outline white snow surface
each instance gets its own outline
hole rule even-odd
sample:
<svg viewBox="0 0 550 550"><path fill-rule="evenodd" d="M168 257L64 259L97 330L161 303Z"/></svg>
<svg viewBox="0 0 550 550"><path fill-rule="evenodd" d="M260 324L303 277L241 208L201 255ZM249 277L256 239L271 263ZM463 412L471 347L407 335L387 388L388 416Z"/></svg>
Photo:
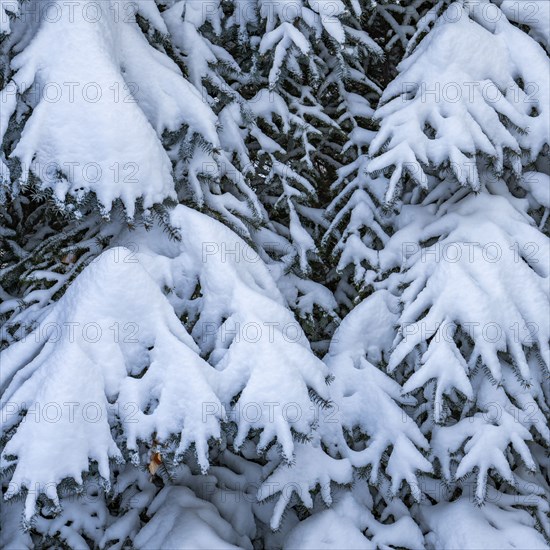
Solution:
<svg viewBox="0 0 550 550"><path fill-rule="evenodd" d="M56 484L68 476L80 483L90 460L96 460L102 478L109 479L109 458L123 459L109 429L114 424L122 426L126 448L136 451L139 440L150 440L154 435L160 444L176 434L180 443L175 453L182 454L194 443L198 461L204 472L208 467L208 440L220 438L220 420L230 418L238 425L235 447L242 445L250 429L262 429L258 449L262 449L276 437L286 461L292 460L295 446L290 429L308 435L316 415L308 393L311 388L323 399L328 399L327 367L311 353L306 337L288 309L267 268L245 242L219 222L182 205L173 210L172 221L182 234L182 242L166 240L161 230L132 235L141 252L134 254L125 248L110 249L88 266L30 336L2 353L3 431L18 425L3 454L3 465L17 462L8 497L28 487L25 516L31 517L38 494L43 491L57 504ZM242 261L228 261L224 253L207 247L222 243L242 255ZM178 317L185 311L196 320L190 336ZM19 422L21 410L37 411L36 422ZM198 283L201 289L201 298L190 299ZM207 361L200 356L196 340L208 354ZM166 297L161 288L177 289ZM54 423L45 415L57 415Z"/></svg>
<svg viewBox="0 0 550 550"><path fill-rule="evenodd" d="M15 97L29 90L33 111L11 156L22 163L21 181L26 182L30 171L41 180L42 187L51 189L56 200L63 204L69 194L78 199L90 192L94 192L103 208L108 213L115 199L121 199L129 216L133 216L136 199L143 198L144 209L175 195L170 161L160 139L164 130L175 131L185 124L214 146L218 145L215 115L203 101L198 90L184 79L178 66L166 56L150 46L135 21L129 18L133 4L125 1L115 6L114 0L102 2L50 2L47 9L33 1L24 3L21 8L28 19L33 21L39 12L42 16L29 43L12 61L13 78L0 94L3 107L0 117L0 136L4 135L9 119L15 113ZM163 24L156 8L149 1L145 14L151 14L157 25Z"/></svg>
<svg viewBox="0 0 550 550"><path fill-rule="evenodd" d="M481 184L473 158L481 153L492 159L498 172L502 169L506 150L519 155L521 150L528 150L531 160L535 159L550 141L548 121L550 114L550 64L547 54L537 42L515 27L503 16L489 20L474 9L471 13L458 3L453 3L437 22L434 28L410 56L397 66L400 74L384 91L375 117L381 120L380 130L370 145L369 154L376 157L369 164L369 172L375 172L394 166L387 194L387 200L394 198L398 181L407 173L420 185L427 187L427 178L424 172L424 166L450 163L450 168L460 183L479 189ZM525 132L519 133L501 120L500 115ZM525 83L522 89L518 84L520 78ZM515 160L515 171L521 170Z"/></svg>

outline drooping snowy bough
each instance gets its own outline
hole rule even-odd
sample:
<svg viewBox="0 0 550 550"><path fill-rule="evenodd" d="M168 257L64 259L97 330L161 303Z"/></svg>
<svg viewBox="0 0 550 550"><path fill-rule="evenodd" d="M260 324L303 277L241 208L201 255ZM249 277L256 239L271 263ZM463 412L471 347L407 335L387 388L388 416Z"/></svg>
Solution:
<svg viewBox="0 0 550 550"><path fill-rule="evenodd" d="M0 0L0 347L2 523L2 548L389 548L546 548L548 541L550 359L548 221L550 211L548 7L542 2L495 0L358 2L354 0L124 0L60 2Z"/></svg>

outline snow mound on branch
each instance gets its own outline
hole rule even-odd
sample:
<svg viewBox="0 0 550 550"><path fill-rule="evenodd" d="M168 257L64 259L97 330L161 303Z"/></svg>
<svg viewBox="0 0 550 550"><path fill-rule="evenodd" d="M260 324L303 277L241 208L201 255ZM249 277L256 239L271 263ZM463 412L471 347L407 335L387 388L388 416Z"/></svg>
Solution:
<svg viewBox="0 0 550 550"><path fill-rule="evenodd" d="M504 502L500 503L498 498L495 502L488 502L481 506L476 505L474 501L463 496L454 502L443 502L433 506L424 505L420 507L420 516L431 531L425 536L429 547L440 550L455 550L459 548L466 550L477 550L481 548L492 548L507 549L527 548L535 550L541 550L549 548L543 537L534 527L534 519L525 510L512 509L513 497Z"/></svg>
<svg viewBox="0 0 550 550"><path fill-rule="evenodd" d="M391 344L391 333L397 319L397 300L387 291L381 290L366 299L347 315L335 334L329 352L325 360L335 379L331 385L332 397L338 407L338 417L341 427L351 432L356 428L370 437L365 449L357 450L349 447L342 432L332 435L333 441L342 456L348 458L355 467L370 467L370 482L378 484L382 457L388 448L392 447L386 469L392 480L391 490L395 495L404 479L408 483L415 497L419 499L417 471L431 472L432 467L418 448L427 449L429 444L414 422L404 412L398 404L407 401L402 399L400 386L371 362L380 362Z"/></svg>
<svg viewBox="0 0 550 550"><path fill-rule="evenodd" d="M276 531L280 526L283 514L294 495L308 508L313 508L313 501L310 491L314 490L319 486L323 502L328 506L332 505L331 486L331 481L342 485L351 483L353 479L351 465L348 459L337 460L324 453L316 440L315 444L296 444L295 462L290 466L286 464L281 464L258 490L258 497L260 501L273 496L274 494L281 493L275 506L271 523L271 528Z"/></svg>
<svg viewBox="0 0 550 550"><path fill-rule="evenodd" d="M400 516L394 523L384 524L377 521L369 509L365 506L367 498L368 487L365 481L359 480L350 491L339 491L336 503L328 510L319 511L311 517L301 522L289 532L285 540L284 550L307 549L332 549L337 550L343 547L344 540L346 549L356 549L375 550L379 548L405 548L413 550L424 546L424 538L419 528L409 516Z"/></svg>
<svg viewBox="0 0 550 550"><path fill-rule="evenodd" d="M41 15L35 34L25 49L12 60L12 69L16 71L12 79L0 94L3 107L0 119L0 137L5 134L8 124L17 107L17 98L29 102L25 109L32 110L20 138L10 156L19 160L22 168L20 182L26 182L31 172L39 179L42 187L51 189L56 200L63 205L68 195L81 199L89 192L95 193L104 211L108 213L115 199L121 199L129 216L133 216L136 200L143 197L143 206L147 208L169 197L175 198L171 164L160 139L164 131L176 131L184 124L214 146L218 145L215 115L203 101L198 91L184 79L178 66L166 56L150 46L136 22L131 20L132 2L109 2L50 2L47 7L38 2L24 2L22 16L32 20ZM154 7L144 12L158 14L158 10Z"/></svg>
<svg viewBox="0 0 550 550"><path fill-rule="evenodd" d="M530 222L528 217L514 209L506 199L485 193L467 197L438 219L427 225L418 235L402 230L415 252L404 260L409 266L404 282L409 285L401 298L405 306L400 321L403 330L388 367L392 370L414 347L440 330L448 330L451 322L470 330L476 345L469 361L471 369L480 358L497 381L501 378L498 352L508 351L512 356L521 375L528 381L530 375L522 345L529 347L537 345L546 364L550 364L548 343L550 338L546 307L548 298L549 256L547 238ZM417 243L427 242L435 238L437 242L429 247L413 246ZM532 333L525 329L531 322L538 328ZM395 234L395 241L402 246L401 235ZM388 254L395 253L391 241L388 246ZM513 293L509 289L521 289L521 302L519 293ZM486 334L492 326L497 333ZM420 318L427 309L429 314Z"/></svg>
<svg viewBox="0 0 550 550"><path fill-rule="evenodd" d="M376 550L376 545L369 541L355 525L351 519L340 515L333 510L329 509L314 515L299 523L290 533L285 541L284 550L335 550L341 548L344 540L346 549L353 550Z"/></svg>
<svg viewBox="0 0 550 550"><path fill-rule="evenodd" d="M199 499L188 487L164 487L148 508L147 513L151 518L136 536L132 544L139 550L156 549L161 550L182 549L196 550L239 549L252 549L250 542L246 537L238 535L227 521L222 518L214 505L206 501Z"/></svg>
<svg viewBox="0 0 550 550"><path fill-rule="evenodd" d="M311 390L324 401L330 398L325 378L329 375L326 367L312 352L309 343L298 322L289 310L268 269L258 255L235 233L219 222L180 204L171 215L172 224L181 232L182 242L172 245L170 266L160 276L178 297L174 302L175 311L184 312L193 320L191 334L218 374L214 382L217 394L238 426L235 446L240 447L251 429L263 429L258 446L261 451L276 437L287 460L292 460L293 438L291 430L308 435L315 420L314 407L309 395ZM148 262L150 272L155 272L155 254L141 256L141 261ZM190 299L198 286L201 296L196 299ZM232 407L231 400L239 395Z"/></svg>
<svg viewBox="0 0 550 550"><path fill-rule="evenodd" d="M519 156L524 149L533 162L550 141L548 125L550 98L550 67L548 57L540 45L501 16L491 25L482 17L476 22L476 10L469 14L466 8L454 2L441 17L434 28L411 55L398 66L400 74L385 90L375 116L381 120L380 129L370 146L369 153L375 157L369 164L369 172L375 172L394 167L386 197L388 201L394 198L399 181L408 173L414 181L427 188L426 166L449 166L460 183L479 190L481 184L475 162L476 155L481 154L491 159L497 172L501 172L505 162L510 162L516 173L522 171Z"/></svg>
<svg viewBox="0 0 550 550"><path fill-rule="evenodd" d="M307 338L289 310L267 267L249 246L224 225L183 205L172 211L172 222L182 240L169 240L158 226L149 232L142 229L131 233L139 254L120 247L106 251L77 277L65 294L27 338L12 345L2 353L3 431L15 430L3 453L2 467L15 466L8 498L27 488L26 518L33 516L36 497L43 492L58 505L57 485L67 477L81 484L90 461L96 461L100 476L109 480L109 459L122 460L120 442L137 458L139 441L159 446L164 453L173 452L177 460L193 444L202 472L208 470L208 440L221 438L221 420L233 420L238 429L233 445L239 449L251 430L261 430L257 447L260 452L276 438L286 462L292 461L294 450L293 431L308 436L316 419L313 398L328 401L327 368L310 350ZM185 316L192 327L189 335L181 321Z"/></svg>
<svg viewBox="0 0 550 550"><path fill-rule="evenodd" d="M199 461L205 470L208 464L208 438L221 436L218 421L223 415L223 409L208 382L209 365L198 356L198 350L156 284L139 263L134 263L125 249L111 249L84 270L34 332L2 353L2 386L6 388L2 396L3 431L16 428L3 453L3 467L16 463L8 498L28 488L26 517L33 515L35 498L44 491L55 503L59 502L55 487L63 479L69 477L80 483L90 460L97 462L99 473L105 480L109 480L109 459L122 460L121 452L113 439L110 424L120 424L129 450L136 449L138 440L150 440L154 433L160 443L173 434L181 436L180 453L195 443ZM203 402L214 403L217 412L203 419ZM28 415L21 421L21 413L26 410Z"/></svg>
<svg viewBox="0 0 550 550"><path fill-rule="evenodd" d="M461 479L474 471L477 479L475 497L478 503L485 501L489 471L493 470L514 486L518 483L515 460L509 451L513 450L528 470L534 472L538 469L531 453L534 430L547 442L550 437L544 418L547 413L545 380L550 362L549 350L550 326L547 312L549 267L548 240L525 213L514 208L508 200L485 192L440 205L437 217L416 228L406 225L392 236L381 257L387 267L394 266L400 249L405 288L401 297L403 309L399 319L400 330L396 338L388 367L392 372L405 362L414 370L403 386L404 395L415 392L427 398L431 414L423 429L432 430L431 447L447 480ZM449 424L449 406L462 409L467 406L465 416ZM406 218L427 206L409 206Z"/></svg>

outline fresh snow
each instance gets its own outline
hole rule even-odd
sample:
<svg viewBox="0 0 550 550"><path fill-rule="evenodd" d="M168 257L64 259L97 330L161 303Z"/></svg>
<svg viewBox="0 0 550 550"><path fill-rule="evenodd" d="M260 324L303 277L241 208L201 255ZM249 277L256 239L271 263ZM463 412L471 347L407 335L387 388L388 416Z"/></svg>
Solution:
<svg viewBox="0 0 550 550"><path fill-rule="evenodd" d="M550 166L550 2L523 0L395 0L364 2L357 0L51 0L0 0L0 476L2 488L0 547L8 549L319 549L424 550L541 549L549 546L550 348Z"/></svg>

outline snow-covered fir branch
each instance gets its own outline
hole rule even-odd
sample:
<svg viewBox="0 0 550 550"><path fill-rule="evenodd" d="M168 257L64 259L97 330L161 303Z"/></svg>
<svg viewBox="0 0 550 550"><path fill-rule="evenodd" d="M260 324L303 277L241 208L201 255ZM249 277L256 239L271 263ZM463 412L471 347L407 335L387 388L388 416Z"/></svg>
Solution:
<svg viewBox="0 0 550 550"><path fill-rule="evenodd" d="M546 549L550 543L550 429L550 232L550 2L537 0L0 0L0 475L2 486L0 546L7 549L374 549Z"/></svg>

